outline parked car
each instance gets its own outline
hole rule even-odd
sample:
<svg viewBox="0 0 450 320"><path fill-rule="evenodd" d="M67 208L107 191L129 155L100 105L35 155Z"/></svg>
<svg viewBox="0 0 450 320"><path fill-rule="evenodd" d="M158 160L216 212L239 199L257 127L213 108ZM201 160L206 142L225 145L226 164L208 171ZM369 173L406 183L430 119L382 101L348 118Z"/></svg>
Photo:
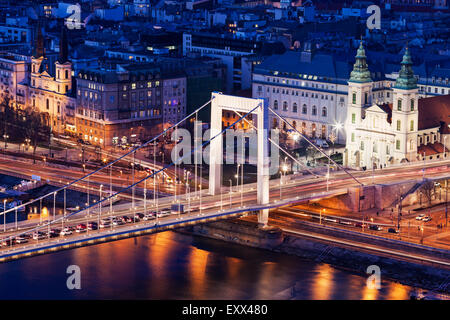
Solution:
<svg viewBox="0 0 450 320"><path fill-rule="evenodd" d="M399 233L399 230L398 230L394 228L389 228L388 231L390 233Z"/></svg>
<svg viewBox="0 0 450 320"><path fill-rule="evenodd" d="M416 217L415 219L420 221L421 220L425 217L425 214L421 214L417 216Z"/></svg>
<svg viewBox="0 0 450 320"><path fill-rule="evenodd" d="M145 215L143 219L145 221L152 220L156 218L154 214L153 213L149 213Z"/></svg>
<svg viewBox="0 0 450 320"><path fill-rule="evenodd" d="M96 230L98 229L98 225L97 222L89 222L87 226L87 229L90 230Z"/></svg>
<svg viewBox="0 0 450 320"><path fill-rule="evenodd" d="M57 229L51 229L50 232L50 237L52 238L60 236L61 230Z"/></svg>
<svg viewBox="0 0 450 320"><path fill-rule="evenodd" d="M27 238L22 236L19 236L15 239L16 243L20 244L25 243L29 242L28 241L28 239Z"/></svg>
<svg viewBox="0 0 450 320"><path fill-rule="evenodd" d="M73 230L70 228L65 228L61 231L60 236L64 236L73 234Z"/></svg>
<svg viewBox="0 0 450 320"><path fill-rule="evenodd" d="M427 222L432 220L432 218L428 216L425 216L422 220L423 222Z"/></svg>
<svg viewBox="0 0 450 320"><path fill-rule="evenodd" d="M369 228L371 230L377 231L381 231L382 229L383 228L377 225L370 225Z"/></svg>
<svg viewBox="0 0 450 320"><path fill-rule="evenodd" d="M32 236L32 237L34 240L38 240L45 239L46 237L45 233L38 231L39 232L34 232Z"/></svg>

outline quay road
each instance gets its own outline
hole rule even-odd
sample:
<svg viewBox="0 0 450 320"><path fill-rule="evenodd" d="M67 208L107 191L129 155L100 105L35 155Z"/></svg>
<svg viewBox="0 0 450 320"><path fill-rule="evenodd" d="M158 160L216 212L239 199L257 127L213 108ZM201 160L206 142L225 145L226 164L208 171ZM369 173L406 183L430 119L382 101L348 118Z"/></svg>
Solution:
<svg viewBox="0 0 450 320"><path fill-rule="evenodd" d="M0 160L0 173L18 177L23 179L32 180L32 175L40 176L43 181L49 180L51 184L62 186L70 182L81 178L87 174L79 168L74 168L51 165L41 162L34 163L27 161L13 160L2 158ZM89 190L98 195L99 186L103 183L103 191L108 191L110 182L109 168L106 168L89 177ZM119 168L113 167L113 172L111 178L114 193L118 191L132 182L132 174L124 172ZM157 192L166 195L175 193L175 183L162 183L162 178L156 178ZM87 192L88 183L87 178L71 186L71 188L83 192ZM135 171L135 182L141 179L148 173L144 172ZM147 179L147 187L149 192L153 192L153 178ZM142 195L144 185L143 183L135 188L137 192L136 195ZM179 184L177 187L177 192L180 193L184 191L184 185ZM120 197L131 198L130 194L131 189Z"/></svg>
<svg viewBox="0 0 450 320"><path fill-rule="evenodd" d="M254 205L253 201L246 200L243 207L221 208L222 204L218 205L217 201L212 204L199 206L199 202L188 207L187 213L181 214L167 214L161 217L154 213L148 221L136 217L133 210L130 216L130 209L122 209L100 215L99 211L88 216L80 217L74 216L65 221L61 220L50 227L53 229L57 228L61 230L69 226L73 228L80 223L87 225L90 221L100 223L101 219L118 220L125 215L129 216L128 223L115 225L111 224L107 227L94 230L86 230L82 232L74 232L70 235L50 237L48 232L46 239L29 239L22 243L3 242L0 251L0 261L4 261L68 248L77 247L84 244L92 244L155 232L164 231L176 227L185 227L193 224L213 221L223 218L233 218L244 217L249 213L253 213L247 208L252 207L252 211L267 207ZM407 260L418 260L450 269L450 262L445 259L429 257L425 255L406 253L381 247L344 239L339 239L324 235L313 235L309 231L308 236L323 241L329 241L380 253ZM290 222L280 224L275 216L270 218L270 225L278 226L287 232L306 235L304 231L299 230ZM12 231L2 235L3 239L6 235L18 234ZM50 226L44 226L40 231L47 231ZM269 204L273 208L277 204Z"/></svg>
<svg viewBox="0 0 450 320"><path fill-rule="evenodd" d="M253 211L260 207L256 203L256 188L255 183L243 186L234 186L232 192L225 192L220 195L211 196L207 194L207 190L202 190L201 195L193 193L161 198L153 205L153 199L149 199L145 205L148 212L152 210L157 211L163 208L167 208L175 201L184 203L190 212L200 211L211 210L211 214L228 210ZM303 177L286 182L281 185L282 196L280 201L280 185L279 180L272 180L270 184L270 203L263 208L273 208L302 202L313 199L319 199L345 193L348 187L357 185L355 181L343 173L338 172L331 178L328 193L324 178ZM398 182L417 178L418 172L422 172L420 166L410 165L389 170L385 169L376 171L374 175L366 172L354 172L360 181L368 184L372 180L376 183ZM102 217L96 217L100 210L93 207L89 210L90 216L87 216L87 210L69 218L63 222L60 216L56 217L61 221L55 221L51 227L72 223L86 222L110 215L107 208L102 210ZM429 178L440 178L449 176L448 161L427 163L425 175ZM144 205L143 201L137 201L133 209L129 203L113 205L113 215L136 214L144 211ZM6 233L1 234L3 240L6 236L14 236L26 231L30 231L39 225L30 221L28 224L21 225L19 230L12 230L9 226ZM44 224L41 229L47 228Z"/></svg>
<svg viewBox="0 0 450 320"><path fill-rule="evenodd" d="M287 181L283 181L280 189L280 183L279 179L274 179L270 181L270 203L275 203L278 207L303 202L309 200L333 196L347 193L347 188L359 185L353 179L343 172L336 172L329 181L329 192L327 192L326 179L307 176L300 177ZM202 209L215 205L216 207L225 209L230 206L230 194L232 205L247 205L256 204L256 184L247 184L243 186L233 186L231 194L229 188L223 188L222 195L217 195L213 196L209 195L206 189L201 192L202 196L200 201L199 197L200 192L194 192L165 197L156 199L155 208L152 208L153 199L147 198L146 206L149 211L151 209L156 210L169 207L171 203L176 202L184 203L185 205L200 206L200 202L202 203ZM376 183L388 183L405 181L415 179L422 170L421 166L412 165L389 169L384 169L375 171L375 176L367 172L353 172L353 175L357 177L363 184L369 184L373 181ZM438 162L431 162L426 164L426 178L433 178L446 177L450 175L450 169L447 165L450 161L442 161ZM131 213L131 203L124 203L122 204L116 204L112 207L114 212L126 212ZM144 202L136 200L134 212L143 212L144 208ZM37 225L39 221L31 222L28 223L23 221L21 227L27 229ZM90 210L90 213L96 213L95 207ZM76 215L84 215L84 211ZM8 225L8 230L12 228Z"/></svg>

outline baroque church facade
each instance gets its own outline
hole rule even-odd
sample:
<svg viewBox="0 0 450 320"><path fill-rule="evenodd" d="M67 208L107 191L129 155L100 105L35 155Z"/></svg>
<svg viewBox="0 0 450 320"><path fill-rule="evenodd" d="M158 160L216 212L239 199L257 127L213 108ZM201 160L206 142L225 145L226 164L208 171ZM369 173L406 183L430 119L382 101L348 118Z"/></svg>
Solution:
<svg viewBox="0 0 450 320"><path fill-rule="evenodd" d="M443 138L448 132L448 126L445 121L442 121L443 115L449 113L450 103L450 96L444 96L419 99L417 81L412 69L412 60L408 48L405 49L398 77L391 89L392 103L377 104L372 101L374 86L367 64L365 52L362 41L357 51L356 60L348 82L348 94L347 117L345 125L346 133L346 148L344 154L344 165L355 168L366 169L381 168L396 164L446 156L447 150L442 143Z"/></svg>

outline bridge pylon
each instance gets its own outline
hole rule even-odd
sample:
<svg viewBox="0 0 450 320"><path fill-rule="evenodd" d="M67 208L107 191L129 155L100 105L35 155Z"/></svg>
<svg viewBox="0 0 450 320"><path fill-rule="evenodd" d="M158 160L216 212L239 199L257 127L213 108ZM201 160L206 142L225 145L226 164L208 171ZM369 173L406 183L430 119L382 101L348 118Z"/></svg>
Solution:
<svg viewBox="0 0 450 320"><path fill-rule="evenodd" d="M217 92L213 92L211 106L211 137L218 135L222 130L222 114L223 110L228 110L240 112L245 114L251 112L257 116L257 144L257 203L263 205L269 203L269 167L270 163L269 154L269 132L268 103L267 99L260 99L248 98L226 95ZM222 134L210 142L209 169L209 194L216 195L221 192L222 182L223 146L223 141ZM269 209L262 209L258 215L258 223L263 226L267 226Z"/></svg>

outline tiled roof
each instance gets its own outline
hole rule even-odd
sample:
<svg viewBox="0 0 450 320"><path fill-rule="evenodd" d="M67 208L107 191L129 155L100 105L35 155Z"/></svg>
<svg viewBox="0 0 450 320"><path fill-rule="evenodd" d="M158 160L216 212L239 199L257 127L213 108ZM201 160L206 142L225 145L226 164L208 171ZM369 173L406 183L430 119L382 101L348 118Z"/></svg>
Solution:
<svg viewBox="0 0 450 320"><path fill-rule="evenodd" d="M440 127L440 132L444 134L449 134L450 132L448 125L450 122L450 95L441 95L441 96L419 99L418 106L419 114L419 118L418 129L421 130L436 127Z"/></svg>
<svg viewBox="0 0 450 320"><path fill-rule="evenodd" d="M444 148L443 144L438 142L436 142L432 144L423 145L419 146L418 149L417 153L422 156L425 152L425 156L435 155L436 154L440 154L444 152ZM448 152L448 148L445 148L446 150L446 152Z"/></svg>

